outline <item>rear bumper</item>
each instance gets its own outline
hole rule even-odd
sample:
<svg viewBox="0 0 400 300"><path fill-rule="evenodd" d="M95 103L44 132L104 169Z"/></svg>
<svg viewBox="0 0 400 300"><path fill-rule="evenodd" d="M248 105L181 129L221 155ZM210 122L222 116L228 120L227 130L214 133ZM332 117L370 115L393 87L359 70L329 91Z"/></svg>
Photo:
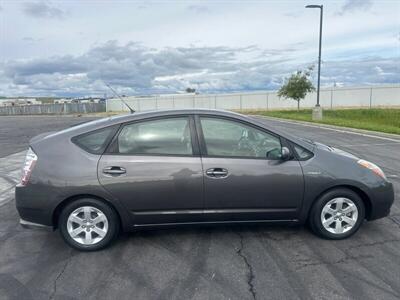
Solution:
<svg viewBox="0 0 400 300"><path fill-rule="evenodd" d="M22 221L20 225L26 225L28 227L29 224L36 224L44 226L52 227L52 208L49 204L47 197L42 193L38 193L34 186L24 186L16 185L15 192L16 208Z"/></svg>
<svg viewBox="0 0 400 300"><path fill-rule="evenodd" d="M37 223L30 222L25 220L21 218L20 220L20 224L23 228L32 229L36 229L49 231L53 231L53 227L51 226L41 224Z"/></svg>

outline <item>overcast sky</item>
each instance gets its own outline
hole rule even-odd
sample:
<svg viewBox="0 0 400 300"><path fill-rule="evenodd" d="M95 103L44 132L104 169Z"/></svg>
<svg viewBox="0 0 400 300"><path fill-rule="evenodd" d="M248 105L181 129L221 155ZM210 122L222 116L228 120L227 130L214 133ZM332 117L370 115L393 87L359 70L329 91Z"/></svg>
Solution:
<svg viewBox="0 0 400 300"><path fill-rule="evenodd" d="M54 1L16 1L0 0L0 95L14 96L19 95L95 96L109 93L104 83L109 83L122 94L134 94L173 93L191 86L204 93L278 89L285 77L296 70L316 63L318 54L319 9L304 9L305 4L324 4L322 85L332 86L335 82L339 85L359 85L400 83L400 0L394 0L292 1L80 1L76 0Z"/></svg>

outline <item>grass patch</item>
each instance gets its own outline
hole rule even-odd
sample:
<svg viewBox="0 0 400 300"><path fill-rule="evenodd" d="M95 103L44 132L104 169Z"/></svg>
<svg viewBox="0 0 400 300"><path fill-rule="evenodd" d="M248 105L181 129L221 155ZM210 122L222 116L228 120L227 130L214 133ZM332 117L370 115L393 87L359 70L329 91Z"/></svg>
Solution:
<svg viewBox="0 0 400 300"><path fill-rule="evenodd" d="M329 110L323 110L323 121L312 121L312 109L304 109L299 111L293 110L269 111L246 111L247 114L255 114L274 117L311 122L362 129L388 133L400 134L400 109L351 109Z"/></svg>

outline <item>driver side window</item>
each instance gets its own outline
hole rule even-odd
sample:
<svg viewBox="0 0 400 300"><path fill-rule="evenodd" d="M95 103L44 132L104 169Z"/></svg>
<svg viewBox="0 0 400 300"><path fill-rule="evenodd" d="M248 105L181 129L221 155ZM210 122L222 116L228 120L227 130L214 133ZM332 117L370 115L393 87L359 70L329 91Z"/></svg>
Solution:
<svg viewBox="0 0 400 300"><path fill-rule="evenodd" d="M208 117L201 117L200 119L208 156L239 157L262 158L266 158L268 152L281 152L281 145L279 137L267 133L242 123L224 119L220 119Z"/></svg>

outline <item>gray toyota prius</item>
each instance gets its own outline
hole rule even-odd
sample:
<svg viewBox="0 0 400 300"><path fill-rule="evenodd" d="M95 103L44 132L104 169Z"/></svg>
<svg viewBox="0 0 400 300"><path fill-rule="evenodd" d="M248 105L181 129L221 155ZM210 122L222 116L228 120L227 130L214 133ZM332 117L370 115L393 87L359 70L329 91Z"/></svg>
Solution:
<svg viewBox="0 0 400 300"><path fill-rule="evenodd" d="M16 205L23 227L40 227L58 229L66 243L75 248L84 251L97 250L110 244L121 230L128 231L159 226L252 222L309 224L310 228L321 237L331 239L342 239L354 234L365 220L373 220L387 216L394 199L393 187L377 165L330 146L289 135L246 116L226 111L192 109L137 113L102 119L75 126L59 132L43 134L32 139L25 160L21 181L16 188Z"/></svg>

